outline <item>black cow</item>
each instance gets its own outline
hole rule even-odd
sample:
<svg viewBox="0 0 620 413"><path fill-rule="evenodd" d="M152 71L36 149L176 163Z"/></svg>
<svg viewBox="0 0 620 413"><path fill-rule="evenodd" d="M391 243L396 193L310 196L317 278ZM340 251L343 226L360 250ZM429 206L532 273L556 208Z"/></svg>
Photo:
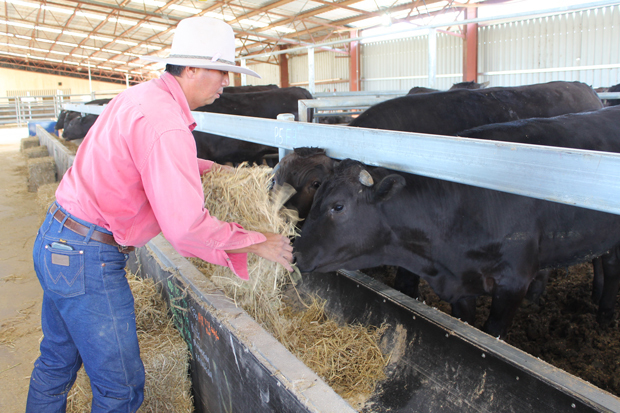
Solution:
<svg viewBox="0 0 620 413"><path fill-rule="evenodd" d="M475 297L484 294L492 295L491 309L483 330L494 336L504 337L529 286L539 269L572 265L614 251L605 261L606 269L618 276L620 269L620 258L617 253L620 244L617 229L620 224L620 216L456 183L369 167L352 160L343 160L337 166L333 176L320 186L300 236L295 243L297 265L302 272L325 272L345 269L354 270L382 265L400 266L423 277L440 297L451 304L453 315L473 325L475 314Z"/></svg>
<svg viewBox="0 0 620 413"><path fill-rule="evenodd" d="M298 100L303 99L312 99L312 95L305 89L298 87L292 87L288 88L281 88L259 92L244 93L222 94L214 103L197 108L195 111L214 113L228 114L276 119L278 114L287 113L294 113L296 121L298 118Z"/></svg>
<svg viewBox="0 0 620 413"><path fill-rule="evenodd" d="M461 89L479 89L487 87L490 82L489 81L481 83L478 83L474 81L466 81L462 82L456 83L451 86L450 90Z"/></svg>
<svg viewBox="0 0 620 413"><path fill-rule="evenodd" d="M620 152L620 106L613 106L596 111L564 115L551 118L535 118L499 124L486 125L460 132L456 135L460 136L490 140L572 148L603 151L608 152ZM614 306L620 279L614 278L615 274L605 274L602 257L593 260L594 273L593 292L593 301L599 304L599 310L598 321L602 324L607 324L613 318ZM531 290L534 299L539 295L546 284L546 278L540 277L538 287Z"/></svg>
<svg viewBox="0 0 620 413"><path fill-rule="evenodd" d="M606 105L609 106L615 106L620 105L620 99L607 99L606 101ZM611 87L606 91L610 92L620 92L620 84L618 84Z"/></svg>
<svg viewBox="0 0 620 413"><path fill-rule="evenodd" d="M90 129L97 119L99 115L91 114L87 114L85 115L76 117L66 124L63 130L62 136L66 141L75 140L84 138Z"/></svg>
<svg viewBox="0 0 620 413"><path fill-rule="evenodd" d="M55 126L55 130L59 130L64 129L65 125L69 123L72 120L82 115L81 114L81 113L73 111L62 110L59 115Z"/></svg>
<svg viewBox="0 0 620 413"><path fill-rule="evenodd" d="M449 90L462 89L479 89L484 88L488 86L489 82L479 83L472 81L466 81L464 82L456 83L451 86ZM417 94L430 93L440 91L437 89L422 87L414 87L408 91L407 95Z"/></svg>
<svg viewBox="0 0 620 413"><path fill-rule="evenodd" d="M74 140L84 138L86 134L96 119L98 115L87 114L82 121L75 120L83 117L80 112L62 110L60 114L55 127L56 130L63 129L62 137L66 140ZM110 102L112 98L106 98L104 99L97 99L83 103L87 105L104 105Z"/></svg>
<svg viewBox="0 0 620 413"><path fill-rule="evenodd" d="M409 95L422 94L430 93L434 92L438 92L441 90L437 89L417 86L410 89L407 94Z"/></svg>
<svg viewBox="0 0 620 413"><path fill-rule="evenodd" d="M552 117L564 114L596 110L603 107L602 102L590 86L579 82L552 82L516 87L499 87L469 90L462 89L424 94L407 95L379 103L368 109L349 124L352 126L399 131L449 135L484 124L499 123L535 117Z"/></svg>
<svg viewBox="0 0 620 413"><path fill-rule="evenodd" d="M222 94L213 104L200 107L194 110L197 111L276 119L278 114L285 113L293 113L298 120L298 99L312 99L312 95L307 90L297 87L291 88L281 88L259 92L227 94ZM195 138L199 158L208 159L222 164L230 162L235 164L245 161L259 163L262 158L267 155L274 155L278 153L277 148L197 131L192 132Z"/></svg>
<svg viewBox="0 0 620 413"><path fill-rule="evenodd" d="M324 149L318 148L303 148L295 148L293 152L288 154L281 159L274 174L274 180L275 186L291 185L295 189L295 193L285 204L286 208L296 210L301 221L306 218L310 210L315 194L322 182L333 175L333 171L337 162L327 156ZM297 224L301 227L303 224L303 220Z"/></svg>
<svg viewBox="0 0 620 413"><path fill-rule="evenodd" d="M235 86L223 87L223 93L241 93L258 92L276 89L280 88L274 84L270 84L268 85L263 85Z"/></svg>
<svg viewBox="0 0 620 413"><path fill-rule="evenodd" d="M601 101L589 86L576 82L553 82L549 83L518 87L469 90L456 90L452 92L440 92L403 97L384 102L374 106L349 125L353 126L448 135L453 135L464 129L493 122L501 122L532 116L537 113L546 115L570 113L574 111L595 110L602 107ZM327 161L316 154L303 160L299 155L286 155L291 158L280 167L275 176L276 181L287 182L299 192L284 205L289 208L297 209L303 220L310 208L312 199L309 195L316 191L313 187L327 178L330 170L323 167L317 168L317 164L325 164ZM394 287L400 291L413 297L418 297L418 276L400 268L397 272ZM546 276L544 271L536 277L537 288L533 288L528 296L533 301L537 301L544 288ZM538 105L546 105L539 110Z"/></svg>

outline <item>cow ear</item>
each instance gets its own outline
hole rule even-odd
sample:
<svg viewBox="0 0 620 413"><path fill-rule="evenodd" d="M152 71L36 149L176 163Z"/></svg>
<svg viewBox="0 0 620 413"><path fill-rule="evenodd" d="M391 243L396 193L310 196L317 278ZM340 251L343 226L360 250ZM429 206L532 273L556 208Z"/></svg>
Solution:
<svg viewBox="0 0 620 413"><path fill-rule="evenodd" d="M388 200L394 195L400 191L405 185L405 180L403 176L396 174L391 174L382 179L380 183L376 187L373 194L373 202L383 202Z"/></svg>

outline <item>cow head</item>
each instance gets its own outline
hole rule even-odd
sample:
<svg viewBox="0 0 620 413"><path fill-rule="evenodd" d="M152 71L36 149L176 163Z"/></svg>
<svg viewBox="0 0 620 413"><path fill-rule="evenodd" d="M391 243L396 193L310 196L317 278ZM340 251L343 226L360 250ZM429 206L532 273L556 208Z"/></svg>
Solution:
<svg viewBox="0 0 620 413"><path fill-rule="evenodd" d="M390 263L382 262L382 254L389 245L392 232L383 212L384 204L391 201L405 185L405 180L402 175L392 174L381 168L371 169L356 161L344 159L335 169L333 176L324 183L317 192L311 209L299 238L295 242L296 258L299 269L304 272L315 271L325 272L340 269L354 270Z"/></svg>
<svg viewBox="0 0 620 413"><path fill-rule="evenodd" d="M284 205L287 208L297 210L300 219L305 219L309 212L316 192L322 183L327 179L332 176L334 168L337 162L326 155L325 150L318 148L295 148L293 153L286 155L280 162L274 177L276 186L291 185L296 192Z"/></svg>
<svg viewBox="0 0 620 413"><path fill-rule="evenodd" d="M87 114L87 115L74 118L68 123L66 122L68 115L65 119L65 125L62 136L66 140L73 140L80 139L84 138L97 119L98 115L91 114Z"/></svg>

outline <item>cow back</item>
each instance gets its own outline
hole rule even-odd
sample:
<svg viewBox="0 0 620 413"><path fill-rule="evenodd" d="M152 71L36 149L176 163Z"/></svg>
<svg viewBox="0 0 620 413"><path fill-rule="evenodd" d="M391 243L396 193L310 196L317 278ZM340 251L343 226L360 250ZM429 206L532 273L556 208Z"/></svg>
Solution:
<svg viewBox="0 0 620 413"><path fill-rule="evenodd" d="M601 109L596 111L568 114L550 118L534 118L498 124L484 125L457 133L458 136L489 140L562 147L611 152L620 152L620 105Z"/></svg>
<svg viewBox="0 0 620 413"><path fill-rule="evenodd" d="M273 83L268 85L258 85L240 86L236 86L224 87L223 90L224 93L243 93L258 92L262 91L278 89L279 87Z"/></svg>
<svg viewBox="0 0 620 413"><path fill-rule="evenodd" d="M454 135L458 132L485 124L500 123L535 117L552 117L564 114L596 110L603 107L602 103L591 87L579 82L550 82L550 83L513 87L500 87L480 89L460 89L426 94L408 95L386 101L373 106L348 125L352 126L410 132L414 132L445 135Z"/></svg>
<svg viewBox="0 0 620 413"><path fill-rule="evenodd" d="M287 113L293 113L298 120L298 100L303 99L312 99L312 95L307 90L297 87L291 87L289 88L281 88L259 92L243 93L223 94L212 104L200 107L194 110L203 112L227 114L265 118L276 119L278 114Z"/></svg>

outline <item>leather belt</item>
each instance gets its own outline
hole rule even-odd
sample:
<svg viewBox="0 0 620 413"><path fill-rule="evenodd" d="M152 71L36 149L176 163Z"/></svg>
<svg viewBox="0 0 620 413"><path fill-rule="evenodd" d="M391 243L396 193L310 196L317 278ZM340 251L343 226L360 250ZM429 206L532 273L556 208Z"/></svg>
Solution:
<svg viewBox="0 0 620 413"><path fill-rule="evenodd" d="M129 253L136 248L132 246L123 246L117 243L112 235L95 230L94 230L91 236L91 239L105 244L114 246L118 248L119 252L124 253ZM68 217L64 223L64 226L76 233L80 235L87 236L90 231L90 228ZM50 212L57 221L61 222L65 219L66 215L63 211L58 208L56 204L53 204L50 210Z"/></svg>

